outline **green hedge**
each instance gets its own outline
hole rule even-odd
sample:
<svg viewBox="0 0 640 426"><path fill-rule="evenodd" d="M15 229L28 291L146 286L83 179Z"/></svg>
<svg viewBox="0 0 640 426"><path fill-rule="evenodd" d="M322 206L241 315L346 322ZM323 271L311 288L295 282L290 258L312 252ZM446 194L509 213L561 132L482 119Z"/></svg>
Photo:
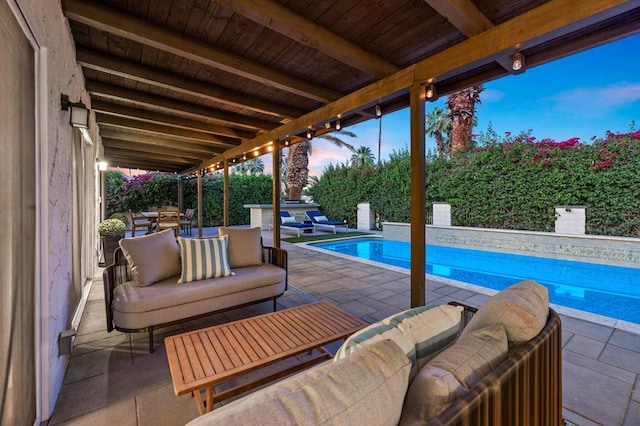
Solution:
<svg viewBox="0 0 640 426"><path fill-rule="evenodd" d="M130 209L135 212L148 210L153 207L172 206L178 206L178 186L179 176L174 174L158 173L145 174L130 178L117 171L108 171L106 180L107 208L107 218L115 213L126 212ZM250 223L249 210L244 208L243 204L271 203L272 177L267 175L252 175L232 174L229 178L229 215L230 225L241 225ZM206 226L218 226L222 224L223 196L223 177L219 174L203 176L203 221ZM197 179L185 179L183 185L183 208L195 208L197 216Z"/></svg>
<svg viewBox="0 0 640 426"><path fill-rule="evenodd" d="M509 134L502 140L484 140L484 146L448 159L427 158L426 189L427 206L438 200L452 204L452 221L453 225L539 231L554 231L555 205L587 205L587 232L593 234L640 237L640 131L623 134L608 133L606 137L591 144L582 144L576 139L559 142L549 140L537 141L530 134L524 133L513 137ZM379 167L350 168L344 165L328 167L320 180L309 191L329 217L346 220L355 227L357 203L368 200L382 221L410 222L410 154L406 149L395 153Z"/></svg>

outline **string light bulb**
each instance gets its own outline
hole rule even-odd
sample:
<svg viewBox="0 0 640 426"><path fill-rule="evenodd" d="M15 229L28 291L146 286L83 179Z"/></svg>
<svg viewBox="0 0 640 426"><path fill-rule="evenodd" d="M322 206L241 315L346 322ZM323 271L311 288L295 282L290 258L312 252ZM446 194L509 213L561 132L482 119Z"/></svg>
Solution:
<svg viewBox="0 0 640 426"><path fill-rule="evenodd" d="M375 107L375 114L378 118L382 116L382 112L381 108L379 104L376 104Z"/></svg>
<svg viewBox="0 0 640 426"><path fill-rule="evenodd" d="M313 137L313 131L312 129L308 129L306 135L307 139L311 140Z"/></svg>
<svg viewBox="0 0 640 426"><path fill-rule="evenodd" d="M516 52L513 56L512 69L517 73L524 72L525 64L525 55L520 52Z"/></svg>
<svg viewBox="0 0 640 426"><path fill-rule="evenodd" d="M426 93L425 93L427 100L432 101L434 101L438 99L437 89L435 87L431 82L427 87L426 89Z"/></svg>
<svg viewBox="0 0 640 426"><path fill-rule="evenodd" d="M337 131L341 130L341 124L340 119L337 119L336 122L335 127Z"/></svg>

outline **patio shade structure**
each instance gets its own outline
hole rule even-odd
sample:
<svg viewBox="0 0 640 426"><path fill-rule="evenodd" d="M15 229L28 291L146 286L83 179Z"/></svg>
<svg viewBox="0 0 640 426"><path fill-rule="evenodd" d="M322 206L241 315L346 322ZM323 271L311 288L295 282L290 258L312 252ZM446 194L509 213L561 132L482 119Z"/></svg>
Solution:
<svg viewBox="0 0 640 426"><path fill-rule="evenodd" d="M117 0L62 0L62 7L69 23L102 139L105 159L115 166L189 174L209 168L224 168L259 154L280 152L281 143L293 144L304 139L309 129L317 134L333 130L338 119L343 128L374 117L378 108L383 114L411 106L412 188L412 258L424 260L424 86L432 83L440 96L521 70L513 70L513 55L520 53L527 69L640 31L640 1L604 0L411 0L374 2L366 0L138 0L130 3ZM424 301L424 265L417 261L412 264L412 306Z"/></svg>

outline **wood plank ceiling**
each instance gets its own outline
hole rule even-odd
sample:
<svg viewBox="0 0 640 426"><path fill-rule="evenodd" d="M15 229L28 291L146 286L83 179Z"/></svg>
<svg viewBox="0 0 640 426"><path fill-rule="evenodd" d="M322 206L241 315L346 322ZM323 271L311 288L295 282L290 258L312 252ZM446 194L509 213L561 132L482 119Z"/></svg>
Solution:
<svg viewBox="0 0 640 426"><path fill-rule="evenodd" d="M304 138L309 127L320 133L333 130L337 118L344 127L373 117L376 104L385 113L409 106L408 88L414 83L433 82L441 95L510 73L512 53L523 52L529 68L640 31L640 1L590 0L261 0L61 0L76 45L77 61L81 63L107 161L114 166L184 173L215 164L224 159L235 162L271 142L294 143Z"/></svg>

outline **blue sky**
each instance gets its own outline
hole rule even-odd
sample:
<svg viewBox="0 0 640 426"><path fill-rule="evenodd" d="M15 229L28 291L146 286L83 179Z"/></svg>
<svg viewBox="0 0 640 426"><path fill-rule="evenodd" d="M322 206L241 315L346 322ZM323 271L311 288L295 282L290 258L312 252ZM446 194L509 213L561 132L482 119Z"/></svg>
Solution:
<svg viewBox="0 0 640 426"><path fill-rule="evenodd" d="M485 83L481 98L482 103L477 108L478 125L473 132L486 131L489 121L500 136L508 131L515 133L531 129L537 139L549 138L560 141L579 136L582 143L590 143L592 136L603 137L608 129L614 132L626 132L634 119L636 123L636 130L640 128L640 41L640 35L636 35L527 70L523 74L505 77ZM409 110L405 109L382 116L382 157L384 161L393 150L409 146ZM313 141L313 153L310 159L310 175L319 175L328 164L346 162L352 154L347 150L338 148L327 141L318 139ZM378 141L378 120L373 119L347 128L358 135L356 139L344 138L354 146L368 146L377 157ZM433 103L426 103L427 111L435 106L445 106L446 96ZM435 141L427 136L427 149L435 149ZM266 172L270 172L270 158L264 156Z"/></svg>

